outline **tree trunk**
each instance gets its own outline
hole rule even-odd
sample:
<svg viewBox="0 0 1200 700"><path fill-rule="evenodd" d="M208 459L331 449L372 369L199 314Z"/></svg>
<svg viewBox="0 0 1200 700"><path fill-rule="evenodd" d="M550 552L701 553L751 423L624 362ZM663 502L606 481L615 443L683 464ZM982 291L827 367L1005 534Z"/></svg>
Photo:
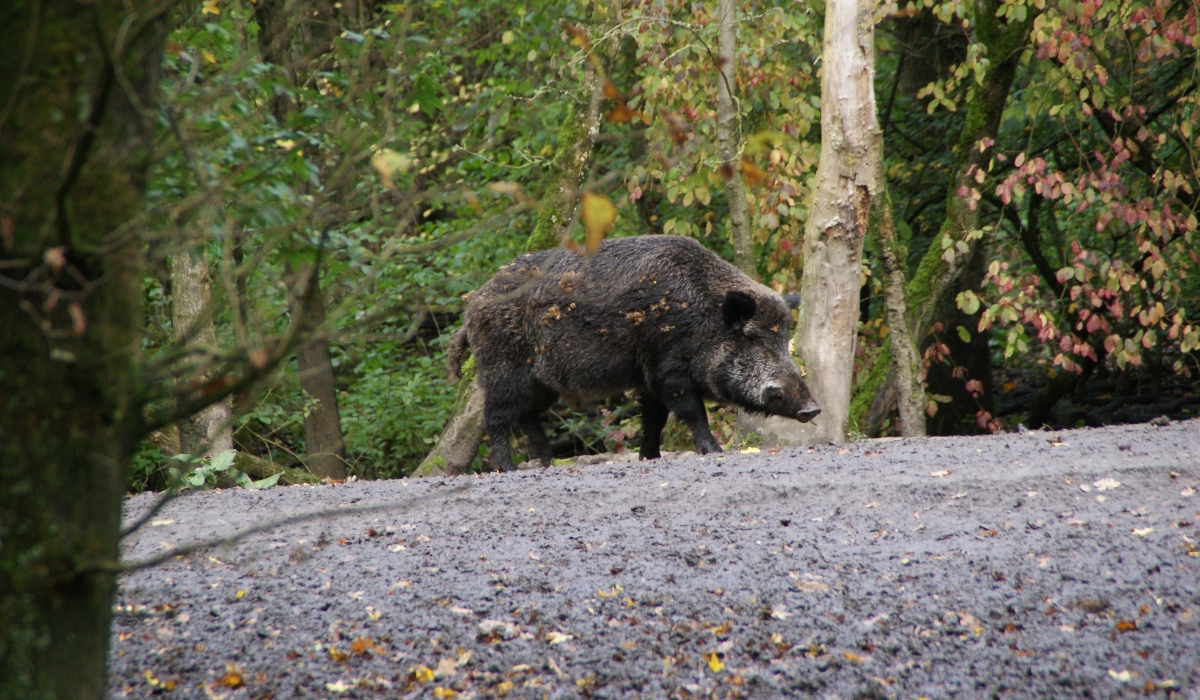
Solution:
<svg viewBox="0 0 1200 700"><path fill-rule="evenodd" d="M568 232L566 228L574 223L579 196L578 191L589 166L594 141L599 132L601 119L602 89L599 77L590 70L584 84L590 96L586 117L581 125L574 109L569 109L559 132L552 166L556 176L543 198L543 208L526 244L527 251L544 250L557 247ZM484 394L476 384L473 357L464 366L456 408L437 443L414 472L414 476L449 475L466 473L477 454L485 433L483 417Z"/></svg>
<svg viewBox="0 0 1200 700"><path fill-rule="evenodd" d="M306 396L316 402L307 408L304 419L306 456L305 465L316 475L333 479L345 479L347 474L336 387L336 382L327 341L318 337L305 341L296 351L300 387ZM292 311L303 313L303 327L306 335L323 333L325 320L323 295L320 291L319 278L311 280L311 288L306 295L292 299ZM319 270L313 270L310 274L319 276Z"/></svg>
<svg viewBox="0 0 1200 700"><path fill-rule="evenodd" d="M106 697L105 673L115 578L87 564L116 561L125 467L140 438L142 413L136 368L140 351L142 252L137 236L113 231L142 211L153 133L152 119L169 2L79 3L72 0L10 0L0 4L0 213L0 337L0 591L0 698L97 699Z"/></svg>
<svg viewBox="0 0 1200 700"><path fill-rule="evenodd" d="M1025 22L1009 24L994 16L1002 0L981 0L973 9L972 21L977 39L985 48L989 63L981 85L976 87L974 97L967 105L962 132L955 150L957 159L953 178L947 196L946 216L940 232L922 259L915 274L906 285L909 330L914 342L919 344L929 332L937 307L970 260L982 236L970 234L977 229L979 215L978 208L971 208L958 191L962 187L972 188L976 185L972 176L977 168L986 168L992 154L992 148L979 149L977 145L981 140L995 138L1013 79L1036 12L1031 10ZM869 381L860 383L855 405L861 412L851 417L869 435L877 434L887 410L887 402L897 396L895 372L873 372ZM891 363L890 354L881 353L874 361ZM954 251L947 257L946 250Z"/></svg>
<svg viewBox="0 0 1200 700"><path fill-rule="evenodd" d="M170 256L172 323L177 340L196 348L216 350L216 334L211 312L208 308L210 297L207 263L202 250ZM202 455L210 458L220 453L234 448L231 424L232 411L230 399L225 399L180 422L179 429L180 453ZM188 378L193 380L204 378L197 376ZM203 359L198 362L203 367Z"/></svg>
<svg viewBox="0 0 1200 700"><path fill-rule="evenodd" d="M475 382L474 358L469 358L463 366L458 395L453 413L438 442L414 472L414 476L441 476L465 473L477 456L485 433L485 426L483 418L484 394Z"/></svg>
<svg viewBox="0 0 1200 700"><path fill-rule="evenodd" d="M872 197L876 194L881 148L875 112L874 81L873 3L855 0L831 0L826 4L822 78L821 156L804 238L804 265L796 342L806 371L807 383L822 412L805 430L808 442L844 441L849 413L857 325L862 251Z"/></svg>
<svg viewBox="0 0 1200 700"><path fill-rule="evenodd" d="M872 209L872 228L876 235L885 272L883 283L892 361L891 367L897 378L897 398L900 418L901 436L906 437L924 437L926 433L924 405L925 397L921 375L921 359L908 328L905 286L907 251L897 238L892 218L891 202L883 172L878 175L881 193Z"/></svg>
<svg viewBox="0 0 1200 700"><path fill-rule="evenodd" d="M737 66L737 25L735 0L720 0L719 7L720 27L718 56L717 125L718 156L721 160L730 217L730 225L735 265L751 278L757 279L752 233L745 190L740 171L739 115L735 97Z"/></svg>

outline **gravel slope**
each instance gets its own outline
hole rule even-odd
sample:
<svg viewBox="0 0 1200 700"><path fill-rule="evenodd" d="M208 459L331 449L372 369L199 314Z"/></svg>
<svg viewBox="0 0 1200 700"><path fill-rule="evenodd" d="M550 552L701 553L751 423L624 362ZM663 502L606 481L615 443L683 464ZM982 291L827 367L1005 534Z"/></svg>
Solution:
<svg viewBox="0 0 1200 700"><path fill-rule="evenodd" d="M224 535L261 521L329 507L350 512L258 534L230 548L210 549L123 576L112 638L110 692L113 697L536 697L1105 698L1154 692L1155 697L1200 698L1200 440L1200 422L983 437L869 441L844 446L526 471L507 475L202 492L173 502L125 543L124 557L134 561L194 539ZM144 495L127 502L128 519L146 511L153 497ZM390 502L402 505L366 513L353 510Z"/></svg>

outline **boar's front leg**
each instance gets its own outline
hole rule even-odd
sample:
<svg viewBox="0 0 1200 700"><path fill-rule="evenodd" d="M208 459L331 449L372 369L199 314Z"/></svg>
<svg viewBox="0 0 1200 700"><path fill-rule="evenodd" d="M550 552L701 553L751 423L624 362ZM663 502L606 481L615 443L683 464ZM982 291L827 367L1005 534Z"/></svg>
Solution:
<svg viewBox="0 0 1200 700"><path fill-rule="evenodd" d="M669 414L669 410L662 400L647 391L642 394L641 399L643 434L639 455L641 460L656 459L660 457L661 434L666 424Z"/></svg>
<svg viewBox="0 0 1200 700"><path fill-rule="evenodd" d="M697 454L708 454L722 451L712 434L708 423L706 410L700 394L691 382L685 378L672 378L662 382L659 394L669 410L690 429Z"/></svg>

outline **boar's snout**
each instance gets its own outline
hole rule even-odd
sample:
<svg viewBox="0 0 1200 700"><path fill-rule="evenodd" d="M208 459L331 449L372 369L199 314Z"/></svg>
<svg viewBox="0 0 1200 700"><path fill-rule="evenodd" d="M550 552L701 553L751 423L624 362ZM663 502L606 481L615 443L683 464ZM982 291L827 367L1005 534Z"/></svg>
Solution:
<svg viewBox="0 0 1200 700"><path fill-rule="evenodd" d="M764 390L763 401L767 414L791 417L801 422L809 422L818 415L821 411L816 403L809 395L802 382L798 381L796 386L783 387L779 386L769 386Z"/></svg>

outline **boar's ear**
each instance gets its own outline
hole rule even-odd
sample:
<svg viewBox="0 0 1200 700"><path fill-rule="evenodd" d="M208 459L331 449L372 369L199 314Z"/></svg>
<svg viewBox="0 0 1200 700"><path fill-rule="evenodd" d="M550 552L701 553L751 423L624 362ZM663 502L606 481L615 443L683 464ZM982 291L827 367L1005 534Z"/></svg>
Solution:
<svg viewBox="0 0 1200 700"><path fill-rule="evenodd" d="M726 294L722 307L723 320L726 327L732 329L739 329L754 316L757 304L754 298L748 294L738 291L731 291Z"/></svg>
<svg viewBox="0 0 1200 700"><path fill-rule="evenodd" d="M800 295L794 291L784 296L785 302L789 309L795 310L799 308L801 299Z"/></svg>

